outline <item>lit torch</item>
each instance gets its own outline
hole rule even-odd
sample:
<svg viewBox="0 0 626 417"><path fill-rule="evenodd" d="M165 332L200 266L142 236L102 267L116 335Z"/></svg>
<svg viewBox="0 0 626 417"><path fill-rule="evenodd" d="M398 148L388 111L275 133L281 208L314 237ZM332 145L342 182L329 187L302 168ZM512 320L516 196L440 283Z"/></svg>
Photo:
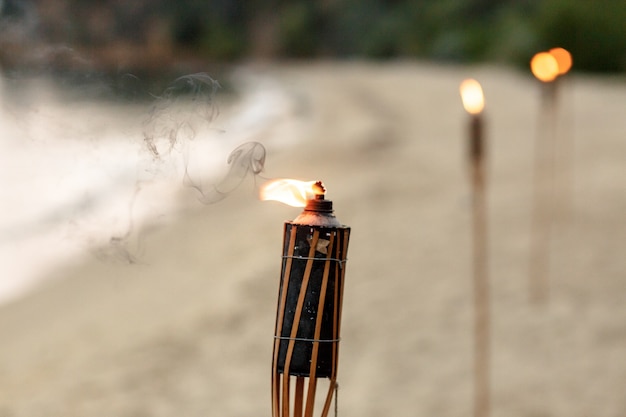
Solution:
<svg viewBox="0 0 626 417"><path fill-rule="evenodd" d="M553 56L557 62L558 71L558 75L565 75L571 69L573 62L571 54L565 49L560 47L556 47L549 50L549 54Z"/></svg>
<svg viewBox="0 0 626 417"><path fill-rule="evenodd" d="M473 171L474 182L483 182L483 156L484 151L483 124L482 112L484 108L484 97L482 88L479 82L473 79L466 79L461 83L460 90L463 105L466 111L470 114L469 141L469 155Z"/></svg>
<svg viewBox="0 0 626 417"><path fill-rule="evenodd" d="M281 273L274 340L272 368L272 417L313 417L317 384L319 378L329 378L329 385L320 416L327 417L337 388L337 371L344 278L350 228L340 223L334 215L332 201L324 199L325 189L320 181L275 180L263 185L261 192L261 200L277 200L290 205L304 207L303 211L295 220L285 222ZM290 389L295 378L295 390Z"/></svg>
<svg viewBox="0 0 626 417"><path fill-rule="evenodd" d="M475 317L474 352L474 390L475 394L474 407L474 417L488 417L490 408L489 392L489 288L487 268L487 221L485 191L485 147L483 133L483 123L482 112L484 108L484 98L482 89L479 83L473 79L468 79L461 82L460 91L464 108L470 115L468 156L470 164L471 174L473 216L473 276Z"/></svg>
<svg viewBox="0 0 626 417"><path fill-rule="evenodd" d="M566 211L570 203L574 188L573 183L572 162L574 150L574 142L570 131L571 125L567 123L563 124L559 135L555 139L557 148L556 152L559 157L557 161L556 178L559 184L555 184L555 190L559 191L561 195L556 200L559 204L562 213ZM549 53L556 59L558 68L558 76L552 84L555 84L554 93L554 112L556 118L558 106L557 106L559 91L562 91L564 87L557 87L557 85L563 85L562 76L568 73L573 64L572 56L565 48L557 47L549 50Z"/></svg>
<svg viewBox="0 0 626 417"><path fill-rule="evenodd" d="M570 53L562 48L554 48L549 51L535 54L531 60L530 65L533 75L541 82L542 92L538 128L535 145L534 190L534 197L532 219L529 277L530 298L532 302L542 303L547 301L549 293L548 277L549 273L549 259L551 231L553 218L555 178L557 174L555 169L557 153L557 109L558 77L567 73L572 65L572 59Z"/></svg>

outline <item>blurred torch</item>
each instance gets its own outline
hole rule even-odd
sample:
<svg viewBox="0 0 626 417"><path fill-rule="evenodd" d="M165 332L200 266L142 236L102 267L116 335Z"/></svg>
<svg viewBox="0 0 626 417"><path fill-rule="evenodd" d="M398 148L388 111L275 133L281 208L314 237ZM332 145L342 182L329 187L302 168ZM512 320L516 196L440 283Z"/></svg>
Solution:
<svg viewBox="0 0 626 417"><path fill-rule="evenodd" d="M469 135L469 153L470 163L472 168L473 182L482 184L484 171L483 165L484 153L483 121L482 112L484 108L484 97L482 88L479 82L473 79L465 79L460 86L460 91L464 109L470 114Z"/></svg>
<svg viewBox="0 0 626 417"><path fill-rule="evenodd" d="M313 417L317 384L319 378L329 378L329 384L320 416L328 416L334 394L336 400L338 354L342 305L342 298L350 228L340 223L334 215L332 201L324 199L325 189L320 181L304 182L295 180L284 179L267 182L261 189L261 200L277 200L293 206L303 206L304 210L295 220L285 222L281 273L274 340L272 368L272 417ZM292 390L294 379L296 387Z"/></svg>
<svg viewBox="0 0 626 417"><path fill-rule="evenodd" d="M473 274L475 322L474 335L474 391L475 395L474 406L474 417L487 417L490 410L489 391L489 357L490 353L489 344L489 288L487 268L487 235L486 231L487 223L485 185L485 149L482 112L484 108L484 95L480 84L475 79L465 79L459 87L464 108L470 115L468 152L471 174L473 218Z"/></svg>
<svg viewBox="0 0 626 417"><path fill-rule="evenodd" d="M556 176L564 177L565 165L568 164L569 155L564 155L562 172L557 172L556 165L557 153L570 154L572 149L564 143L561 144L561 153L557 149L558 145L557 116L558 78L568 72L572 65L572 59L570 53L562 48L553 48L546 52L540 52L534 55L530 62L531 73L541 82L541 100L538 127L535 143L534 196L532 216L529 278L530 300L536 303L542 303L547 302L549 294L548 278L549 274L551 233L553 219L555 184ZM571 181L564 181L560 188L564 190L568 189ZM561 198L562 204L567 198Z"/></svg>

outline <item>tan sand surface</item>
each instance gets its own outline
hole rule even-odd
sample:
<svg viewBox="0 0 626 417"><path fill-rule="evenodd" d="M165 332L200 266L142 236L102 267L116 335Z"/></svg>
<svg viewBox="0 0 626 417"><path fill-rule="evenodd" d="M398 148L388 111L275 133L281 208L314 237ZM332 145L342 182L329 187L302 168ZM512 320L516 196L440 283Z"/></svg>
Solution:
<svg viewBox="0 0 626 417"><path fill-rule="evenodd" d="M457 85L466 77L478 78L485 90L489 165L489 265L492 301L492 416L621 417L626 411L626 81L577 75L566 77L560 87L560 125L563 136L557 161L561 171L557 217L551 238L550 301L541 307L528 302L528 278L534 146L541 97L538 83L525 72L495 67L451 67L420 63L368 64L357 62L273 65L253 69L279 83L294 99L292 117L299 129L281 130L275 125L253 139L261 141L276 134L297 134L301 146L269 146L264 176L324 180L339 219L352 228L345 294L339 374L339 415L344 417L465 416L472 415L472 358L471 209L465 150L467 117L461 106ZM301 210L258 200L250 182L218 204L203 206L184 193L174 222L144 230L143 255L138 264L111 263L88 258L51 273L53 279L25 297L0 307L0 417L120 417L269 416L271 350L279 274L283 221L296 217Z"/></svg>

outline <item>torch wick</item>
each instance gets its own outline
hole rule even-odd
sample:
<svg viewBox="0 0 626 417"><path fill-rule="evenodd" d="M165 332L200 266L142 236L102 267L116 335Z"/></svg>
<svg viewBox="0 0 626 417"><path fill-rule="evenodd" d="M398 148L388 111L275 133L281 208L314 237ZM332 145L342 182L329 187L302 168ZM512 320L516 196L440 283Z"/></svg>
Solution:
<svg viewBox="0 0 626 417"><path fill-rule="evenodd" d="M322 182L323 181L318 181L314 184L313 188L315 195L315 199L318 200L322 200L324 199L325 191L326 191L325 187Z"/></svg>

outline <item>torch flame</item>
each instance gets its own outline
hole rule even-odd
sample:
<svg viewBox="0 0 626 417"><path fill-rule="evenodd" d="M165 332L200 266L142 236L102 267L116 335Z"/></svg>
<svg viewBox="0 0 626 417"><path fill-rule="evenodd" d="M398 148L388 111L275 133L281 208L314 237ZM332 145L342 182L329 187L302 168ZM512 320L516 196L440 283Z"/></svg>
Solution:
<svg viewBox="0 0 626 417"><path fill-rule="evenodd" d="M559 74L559 65L555 56L548 52L541 52L534 55L530 64L533 75L542 82L552 82Z"/></svg>
<svg viewBox="0 0 626 417"><path fill-rule="evenodd" d="M315 198L316 195L323 195L325 191L323 184L319 181L302 181L291 179L275 179L267 182L261 186L260 195L260 200L271 200L278 201L291 206L298 207L302 207L306 206L308 200Z"/></svg>
<svg viewBox="0 0 626 417"><path fill-rule="evenodd" d="M556 59L558 68L558 74L561 75L566 74L570 69L572 65L572 57L570 53L566 49L559 47L549 49L549 53Z"/></svg>
<svg viewBox="0 0 626 417"><path fill-rule="evenodd" d="M460 86L460 92L465 110L469 113L475 115L481 113L484 108L484 95L480 83L474 79L465 79Z"/></svg>

